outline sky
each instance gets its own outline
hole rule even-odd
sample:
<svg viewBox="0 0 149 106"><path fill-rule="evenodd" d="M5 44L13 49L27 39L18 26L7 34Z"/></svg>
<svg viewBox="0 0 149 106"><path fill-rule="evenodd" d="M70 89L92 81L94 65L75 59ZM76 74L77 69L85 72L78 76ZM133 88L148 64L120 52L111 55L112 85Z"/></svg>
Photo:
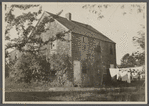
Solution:
<svg viewBox="0 0 149 106"><path fill-rule="evenodd" d="M97 14L90 13L88 9L83 9L82 6L86 4L82 3L60 3L56 2L58 3L49 3L43 4L41 3L43 12L44 11L47 11L51 13L55 14L63 10L63 11L60 16L65 17L66 12L67 13L71 13L72 15L72 20L73 20L87 24L91 25L92 26L100 32L104 34L104 35L108 37L116 43L116 52L117 64L120 64L120 61L123 56L127 53L131 53L136 51L140 51L142 49L137 49L132 42L132 38L133 36L137 36L137 32L141 29L141 24L143 25L147 24L145 23L145 19L143 19L142 14L139 14L134 11L132 14L129 14L130 10L130 6L129 4L125 4L125 8L123 9L122 9L119 7L123 4L112 4L112 7L108 9L103 9L102 13L104 16L105 17L99 20L97 17ZM33 9L29 9L28 11L37 11L37 8L31 8ZM17 15L18 14L22 11L18 10L17 10L15 14ZM14 37L16 36L15 31L15 29L13 29ZM128 14L124 15L123 16L123 12L125 12ZM94 4L98 5L97 3Z"/></svg>

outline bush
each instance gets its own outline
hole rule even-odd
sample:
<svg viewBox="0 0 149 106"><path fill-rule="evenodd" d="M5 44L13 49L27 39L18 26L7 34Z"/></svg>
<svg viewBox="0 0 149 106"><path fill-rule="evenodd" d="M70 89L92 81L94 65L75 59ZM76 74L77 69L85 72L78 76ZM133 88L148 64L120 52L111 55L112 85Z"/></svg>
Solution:
<svg viewBox="0 0 149 106"><path fill-rule="evenodd" d="M5 78L9 77L10 75L11 77L11 73L14 72L14 65L16 61L17 60L13 60L15 61L5 62Z"/></svg>
<svg viewBox="0 0 149 106"><path fill-rule="evenodd" d="M48 84L50 86L64 86L65 82L68 80L69 80L67 76L68 76L68 72L72 69L72 65L68 56L66 55L55 54L50 57L47 61L45 56L41 55L34 55L30 53L25 53L27 54L23 54L20 58L19 57L16 61L12 66L13 66L11 73L13 75L11 76L15 82L21 83L22 82L27 83L31 83L36 86L35 82L36 83L40 84L38 85ZM41 82L41 84L38 83ZM59 79L60 78L62 79Z"/></svg>
<svg viewBox="0 0 149 106"><path fill-rule="evenodd" d="M30 53L25 53L27 54L23 54L21 57L14 61L10 61L10 63L6 65L6 69L5 69L7 73L6 75L8 78L8 73L12 75L9 77L14 77L12 78L16 81L30 83L32 79L33 80L35 81L37 80L39 81L43 79L43 77L45 77L45 75L49 75L50 73L49 71L50 65L46 60L44 56L36 55L34 55ZM45 81L46 79L46 78L44 79Z"/></svg>

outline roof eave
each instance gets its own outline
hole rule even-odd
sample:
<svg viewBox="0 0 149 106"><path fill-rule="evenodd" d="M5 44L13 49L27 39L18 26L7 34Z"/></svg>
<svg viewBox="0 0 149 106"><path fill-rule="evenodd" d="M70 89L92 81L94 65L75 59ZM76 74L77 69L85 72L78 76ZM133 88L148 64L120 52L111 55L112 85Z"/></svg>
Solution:
<svg viewBox="0 0 149 106"><path fill-rule="evenodd" d="M106 42L117 44L115 42L111 40L111 42L109 41L102 40L98 38L92 37L82 34L80 35L86 36L91 38L100 40ZM73 33L76 34L80 34L72 31L71 30L72 35Z"/></svg>

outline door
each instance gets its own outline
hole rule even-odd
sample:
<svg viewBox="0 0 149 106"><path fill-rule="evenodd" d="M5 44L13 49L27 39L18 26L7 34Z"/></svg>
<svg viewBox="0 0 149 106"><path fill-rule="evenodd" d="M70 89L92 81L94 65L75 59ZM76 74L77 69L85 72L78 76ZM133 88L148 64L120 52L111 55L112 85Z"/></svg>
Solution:
<svg viewBox="0 0 149 106"><path fill-rule="evenodd" d="M76 60L73 62L74 66L73 64L74 77L74 85L81 86L81 65L80 61L76 61Z"/></svg>

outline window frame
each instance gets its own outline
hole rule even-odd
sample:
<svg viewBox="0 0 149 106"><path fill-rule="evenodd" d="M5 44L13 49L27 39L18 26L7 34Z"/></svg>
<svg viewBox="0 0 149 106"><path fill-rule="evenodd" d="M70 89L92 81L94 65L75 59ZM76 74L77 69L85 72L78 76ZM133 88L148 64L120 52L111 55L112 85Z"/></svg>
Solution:
<svg viewBox="0 0 149 106"><path fill-rule="evenodd" d="M85 43L85 37L83 35L83 43Z"/></svg>
<svg viewBox="0 0 149 106"><path fill-rule="evenodd" d="M50 42L50 49L53 50L57 49L57 40Z"/></svg>
<svg viewBox="0 0 149 106"><path fill-rule="evenodd" d="M110 44L110 54L113 55L114 54L114 50L113 49L112 44Z"/></svg>

